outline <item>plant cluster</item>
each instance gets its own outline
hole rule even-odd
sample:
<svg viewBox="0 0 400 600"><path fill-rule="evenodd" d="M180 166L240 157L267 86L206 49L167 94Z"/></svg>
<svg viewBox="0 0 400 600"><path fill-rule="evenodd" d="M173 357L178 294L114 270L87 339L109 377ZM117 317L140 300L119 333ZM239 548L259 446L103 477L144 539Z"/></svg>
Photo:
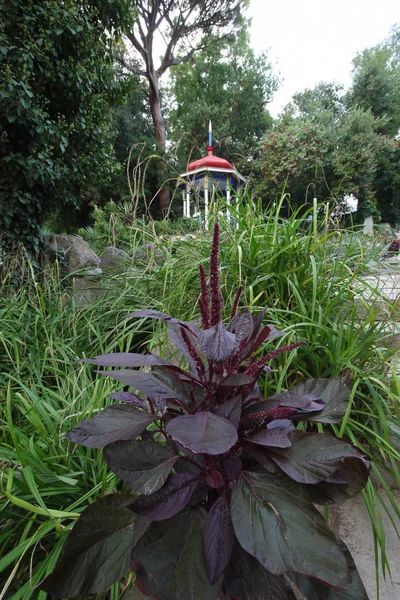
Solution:
<svg viewBox="0 0 400 600"><path fill-rule="evenodd" d="M199 301L202 327L153 310L140 310L128 316L167 321L169 338L186 359L188 371L153 354L116 353L83 360L101 367L121 367L116 370L98 370L136 391L118 391L109 394L116 402L67 432L67 440L91 448L101 448L109 468L136 494L114 493L95 501L81 515L68 538L63 555L54 572L39 586L57 599L97 593L123 577L131 567L135 572L137 585L142 592L158 600L210 600L220 598L235 600L287 600L294 597L287 581L293 581L311 599L337 598L368 599L347 548L337 539L312 503L328 504L355 496L368 482L369 465L356 448L342 440L317 431L311 423L337 423L348 405L349 390L340 377L311 380L263 400L257 381L263 372L271 372L270 362L283 352L293 350L304 342L279 347L261 356L259 350L265 342L276 339L281 335L272 325L263 326L264 313L255 316L247 310L237 311L242 289L238 289L227 328L222 321L222 299L219 284L219 225L215 225L208 278L200 266L201 291ZM150 372L137 370L138 366L150 368Z"/></svg>

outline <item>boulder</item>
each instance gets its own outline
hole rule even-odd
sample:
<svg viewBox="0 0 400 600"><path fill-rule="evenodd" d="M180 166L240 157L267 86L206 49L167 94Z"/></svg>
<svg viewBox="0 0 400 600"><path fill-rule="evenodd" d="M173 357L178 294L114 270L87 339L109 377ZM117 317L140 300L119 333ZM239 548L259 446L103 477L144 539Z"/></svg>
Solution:
<svg viewBox="0 0 400 600"><path fill-rule="evenodd" d="M45 256L45 263L50 264L57 258L64 267L69 275L78 271L89 270L93 273L93 269L98 269L100 264L100 258L80 236L65 234L52 234L44 236L43 241L43 245Z"/></svg>
<svg viewBox="0 0 400 600"><path fill-rule="evenodd" d="M123 250L111 246L105 248L100 256L100 267L103 271L108 272L115 272L113 273L123 272L127 270L131 262L129 255Z"/></svg>

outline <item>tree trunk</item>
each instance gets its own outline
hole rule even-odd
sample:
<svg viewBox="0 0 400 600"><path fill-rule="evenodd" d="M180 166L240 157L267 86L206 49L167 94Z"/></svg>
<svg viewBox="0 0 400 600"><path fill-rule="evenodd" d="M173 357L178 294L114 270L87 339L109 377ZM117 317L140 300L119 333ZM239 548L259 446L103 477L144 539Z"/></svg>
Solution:
<svg viewBox="0 0 400 600"><path fill-rule="evenodd" d="M161 156L165 156L166 144L166 131L164 119L162 113L159 85L159 79L154 72L149 78L149 98L152 117L154 126L157 149ZM168 187L164 185L168 177L166 164L164 160L159 160L156 166L159 204L162 215L165 216L169 208L170 200L170 195Z"/></svg>

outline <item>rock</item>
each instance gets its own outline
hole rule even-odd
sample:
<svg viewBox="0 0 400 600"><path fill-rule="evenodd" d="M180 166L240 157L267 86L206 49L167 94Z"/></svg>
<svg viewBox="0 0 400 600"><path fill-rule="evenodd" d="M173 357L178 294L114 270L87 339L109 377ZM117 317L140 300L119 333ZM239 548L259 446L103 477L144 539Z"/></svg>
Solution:
<svg viewBox="0 0 400 600"><path fill-rule="evenodd" d="M105 247L100 257L100 267L103 271L110 272L122 272L126 271L129 266L131 262L129 255L123 250L119 249L115 247Z"/></svg>
<svg viewBox="0 0 400 600"><path fill-rule="evenodd" d="M45 256L45 263L49 264L53 263L55 259L59 260L69 274L84 270L91 270L99 268L100 258L80 236L65 234L53 234L44 236L43 240L43 244Z"/></svg>
<svg viewBox="0 0 400 600"><path fill-rule="evenodd" d="M133 258L134 262L143 265L154 263L158 265L162 264L166 257L166 251L160 247L156 246L156 244L152 242L145 244L142 247L138 247L135 252Z"/></svg>

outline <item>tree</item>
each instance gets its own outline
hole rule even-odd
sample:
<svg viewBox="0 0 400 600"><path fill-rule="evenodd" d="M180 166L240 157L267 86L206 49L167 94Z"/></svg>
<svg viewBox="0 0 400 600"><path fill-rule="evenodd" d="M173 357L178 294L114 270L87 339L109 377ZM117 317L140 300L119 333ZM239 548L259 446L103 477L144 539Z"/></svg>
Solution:
<svg viewBox="0 0 400 600"><path fill-rule="evenodd" d="M222 156L235 163L240 170L247 171L257 143L272 124L272 119L266 107L278 85L278 79L272 73L272 67L264 53L257 57L249 45L247 23L244 21L241 33L236 38L221 41L217 39L210 43L207 49L197 55L191 62L171 69L171 84L170 91L173 99L172 108L168 114L171 138L178 150L178 168L185 168L188 158L195 154L204 155L204 149L208 128L208 121L212 119L214 126L214 140Z"/></svg>
<svg viewBox="0 0 400 600"><path fill-rule="evenodd" d="M248 0L135 0L136 22L126 36L136 54L140 58L141 64L139 68L127 58L120 57L120 61L131 71L145 77L148 83L148 91L155 136L159 152L163 154L166 148L166 130L162 106L160 87L160 79L171 66L187 62L198 51L206 48L210 40L227 35L235 28L242 7L246 5ZM159 192L160 208L164 211L169 207L169 189L164 185ZM165 41L164 50L157 67L155 57L156 51L156 33ZM159 185L165 180L165 167L161 161L159 165Z"/></svg>
<svg viewBox="0 0 400 600"><path fill-rule="evenodd" d="M114 39L123 23L130 18L129 3L125 0L92 0L88 1L66 0L61 3L57 0L0 0L0 158L2 165L0 192L2 208L0 215L0 233L5 244L9 245L16 241L23 242L29 251L34 252L39 244L39 228L44 219L54 210L60 211L68 205L68 213L79 206L80 199L91 189L100 188L110 181L115 164L109 106L118 102L126 81L116 82L113 69L113 55Z"/></svg>
<svg viewBox="0 0 400 600"><path fill-rule="evenodd" d="M257 190L265 200L272 201L284 191L290 193L292 205L300 205L315 197L321 200L331 198L341 199L353 193L359 200L358 216L362 218L368 214L378 214L376 206L375 179L381 158L390 156L394 149L394 143L382 131L386 123L385 119L374 117L371 111L358 107L347 107L339 88L333 84L320 84L313 90L307 90L294 96L293 100L261 143L261 155L256 165L258 183Z"/></svg>
<svg viewBox="0 0 400 600"><path fill-rule="evenodd" d="M382 119L381 131L392 140L393 151L380 157L374 184L378 206L382 219L394 225L400 223L400 147L398 137L400 129L400 27L396 25L386 40L374 47L360 52L353 61L353 85L348 95L347 102L349 106L357 106L366 110L370 109L375 118Z"/></svg>

